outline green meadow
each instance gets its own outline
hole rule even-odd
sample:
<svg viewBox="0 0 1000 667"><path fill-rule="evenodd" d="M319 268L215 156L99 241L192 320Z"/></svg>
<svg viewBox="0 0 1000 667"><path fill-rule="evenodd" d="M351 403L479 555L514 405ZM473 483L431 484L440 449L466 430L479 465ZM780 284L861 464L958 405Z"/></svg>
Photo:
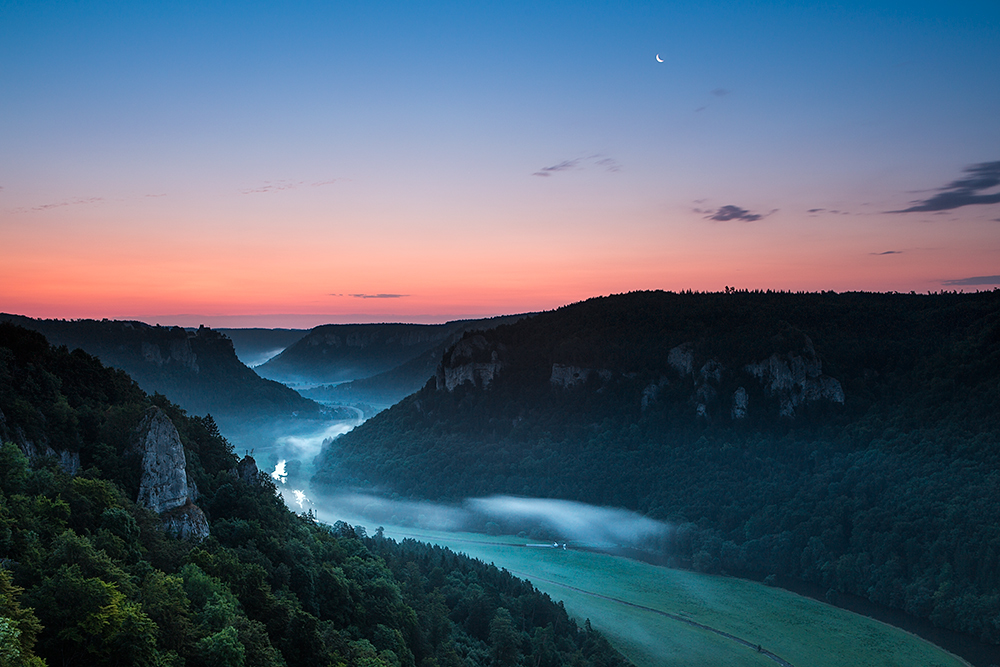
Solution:
<svg viewBox="0 0 1000 667"><path fill-rule="evenodd" d="M568 612L581 622L587 618L639 667L655 667L679 665L748 666L780 664L770 657L736 641L663 614L677 616L724 632L761 647L796 667L915 667L958 667L968 663L925 641L892 626L782 590L750 581L659 567L605 554L510 545L529 542L516 538L386 527L385 534L396 539L408 537L445 546L495 565L531 582L554 599L563 601Z"/></svg>

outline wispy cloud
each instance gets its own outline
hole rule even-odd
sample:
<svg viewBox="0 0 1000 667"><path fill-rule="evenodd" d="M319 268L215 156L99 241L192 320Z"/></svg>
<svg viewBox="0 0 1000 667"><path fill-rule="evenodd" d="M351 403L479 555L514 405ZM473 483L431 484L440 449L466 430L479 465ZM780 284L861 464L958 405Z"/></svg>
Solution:
<svg viewBox="0 0 1000 667"><path fill-rule="evenodd" d="M993 276L981 276L950 280L941 281L944 286L967 286L1000 285L1000 275L995 275Z"/></svg>
<svg viewBox="0 0 1000 667"><path fill-rule="evenodd" d="M868 253L871 255L880 256L888 255L901 254L904 251L890 250L889 251L877 252Z"/></svg>
<svg viewBox="0 0 1000 667"><path fill-rule="evenodd" d="M574 169L579 163L581 159L576 159L572 160L565 160L555 165L541 168L539 171L534 173L533 175L547 177L554 173Z"/></svg>
<svg viewBox="0 0 1000 667"><path fill-rule="evenodd" d="M395 294L385 293L371 294L359 293L357 294L348 294L347 296L364 299L391 299L404 298L411 295L405 294Z"/></svg>
<svg viewBox="0 0 1000 667"><path fill-rule="evenodd" d="M42 211L54 208L77 205L91 204L104 201L104 197L92 197L53 203L49 203L34 207L30 210L37 211Z"/></svg>
<svg viewBox="0 0 1000 667"><path fill-rule="evenodd" d="M591 165L609 172L616 172L621 170L621 165L615 159L599 154L595 154L590 156L566 160L554 165L542 168L538 171L533 173L534 176L549 177L555 173L586 168Z"/></svg>
<svg viewBox="0 0 1000 667"><path fill-rule="evenodd" d="M266 181L258 187L240 190L241 194L247 194L270 193L296 189L302 187L319 187L336 183L338 179L315 182L299 181L289 181L285 180L279 181Z"/></svg>
<svg viewBox="0 0 1000 667"><path fill-rule="evenodd" d="M777 211L779 209L774 209L765 214L754 213L746 209L733 205L726 205L717 209L703 210L694 208L695 212L707 214L706 219L718 221L730 221L734 220L746 222L751 222L760 220Z"/></svg>
<svg viewBox="0 0 1000 667"><path fill-rule="evenodd" d="M1000 192L983 194L984 191L1000 186L1000 161L973 164L962 171L968 176L952 182L927 199L913 201L911 207L901 210L887 211L887 213L934 212L951 210L970 205L1000 204Z"/></svg>

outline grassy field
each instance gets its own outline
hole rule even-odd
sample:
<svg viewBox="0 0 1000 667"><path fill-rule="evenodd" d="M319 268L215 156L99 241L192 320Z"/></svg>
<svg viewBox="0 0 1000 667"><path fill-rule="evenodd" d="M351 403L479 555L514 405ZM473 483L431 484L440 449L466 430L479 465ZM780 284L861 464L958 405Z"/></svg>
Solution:
<svg viewBox="0 0 1000 667"><path fill-rule="evenodd" d="M568 612L581 621L587 618L639 667L686 665L740 666L777 665L775 660L731 639L662 614L668 614L706 625L762 647L796 667L958 667L967 663L919 638L880 622L785 591L744 580L663 568L608 555L570 550L509 546L527 541L509 537L493 538L476 534L450 533L387 527L384 534L395 539L408 537L445 546L504 568L564 603Z"/></svg>

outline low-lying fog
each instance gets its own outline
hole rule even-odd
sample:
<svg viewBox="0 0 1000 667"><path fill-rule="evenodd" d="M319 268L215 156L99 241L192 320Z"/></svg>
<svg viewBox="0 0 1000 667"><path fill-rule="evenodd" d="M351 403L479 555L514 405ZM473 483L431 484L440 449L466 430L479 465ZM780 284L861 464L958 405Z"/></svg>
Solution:
<svg viewBox="0 0 1000 667"><path fill-rule="evenodd" d="M331 523L338 520L361 523L370 529L381 524L447 532L483 532L494 535L515 535L532 539L570 543L575 546L600 549L632 548L637 549L654 549L662 546L669 533L668 525L627 510L601 507L565 500L500 496L468 499L459 504L451 505L427 502L393 500L361 493L317 494L308 503L298 504L298 496L286 497L288 506L312 509L319 520Z"/></svg>
<svg viewBox="0 0 1000 667"><path fill-rule="evenodd" d="M627 510L595 506L567 500L502 496L471 498L456 504L395 500L370 494L351 492L320 492L310 487L309 481L315 469L313 461L326 443L357 426L362 421L360 413L358 419L315 423L309 428L298 425L289 433L289 424L277 424L256 434L253 455L260 470L269 474L278 487L288 507L297 512L311 511L319 520L330 524L341 521L364 526L370 533L379 525L447 532L477 532L495 535L508 535L598 549L618 549L661 550L671 531L668 525ZM241 457L245 452L237 448L237 452Z"/></svg>

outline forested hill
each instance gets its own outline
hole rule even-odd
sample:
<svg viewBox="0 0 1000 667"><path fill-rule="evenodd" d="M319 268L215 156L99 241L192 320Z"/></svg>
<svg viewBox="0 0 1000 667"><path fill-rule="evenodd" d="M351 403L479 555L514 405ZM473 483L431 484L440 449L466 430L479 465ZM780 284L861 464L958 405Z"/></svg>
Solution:
<svg viewBox="0 0 1000 667"><path fill-rule="evenodd" d="M699 570L787 575L869 598L996 643L1000 641L1000 369L1000 291L971 294L769 293L739 291L715 294L643 292L589 300L487 332L468 335L445 353L436 378L415 394L325 448L315 483L364 486L417 497L454 499L498 493L563 498L633 509L676 526L670 556Z"/></svg>
<svg viewBox="0 0 1000 667"><path fill-rule="evenodd" d="M432 325L410 324L333 324L316 327L282 352L257 368L262 376L289 383L340 383L373 376L396 368L430 353L432 371L444 349L470 330L484 330L519 319L524 315L516 315L478 320L462 320ZM418 387L430 376L423 374L427 364L418 362L417 366L392 383L391 392L399 382L412 383L409 376L416 372Z"/></svg>
<svg viewBox="0 0 1000 667"><path fill-rule="evenodd" d="M40 332L54 345L66 345L70 350L79 348L101 359L102 363L125 370L147 392L168 395L190 413L203 415L209 413L223 423L234 419L290 417L294 412L303 416L320 414L320 406L278 382L262 378L237 359L231 339L205 326L192 331L177 327L151 326L141 322L108 320L42 320L0 313L0 319Z"/></svg>
<svg viewBox="0 0 1000 667"><path fill-rule="evenodd" d="M122 371L107 368L85 351L51 347L39 333L0 322L0 662L4 665L49 665L235 667L311 667L333 665L392 667L486 665L591 666L628 664L588 623L579 628L563 609L528 584L494 568L442 549L407 541L401 544L344 524L325 526L288 512L267 475L258 472L251 457L238 461L210 418L192 418L161 396L150 398ZM170 492L150 474L179 473L185 496L182 506L154 512L149 502ZM162 459L136 453L155 439L180 444L170 455L181 469L164 472ZM199 537L180 539L173 529L179 511L208 519Z"/></svg>

